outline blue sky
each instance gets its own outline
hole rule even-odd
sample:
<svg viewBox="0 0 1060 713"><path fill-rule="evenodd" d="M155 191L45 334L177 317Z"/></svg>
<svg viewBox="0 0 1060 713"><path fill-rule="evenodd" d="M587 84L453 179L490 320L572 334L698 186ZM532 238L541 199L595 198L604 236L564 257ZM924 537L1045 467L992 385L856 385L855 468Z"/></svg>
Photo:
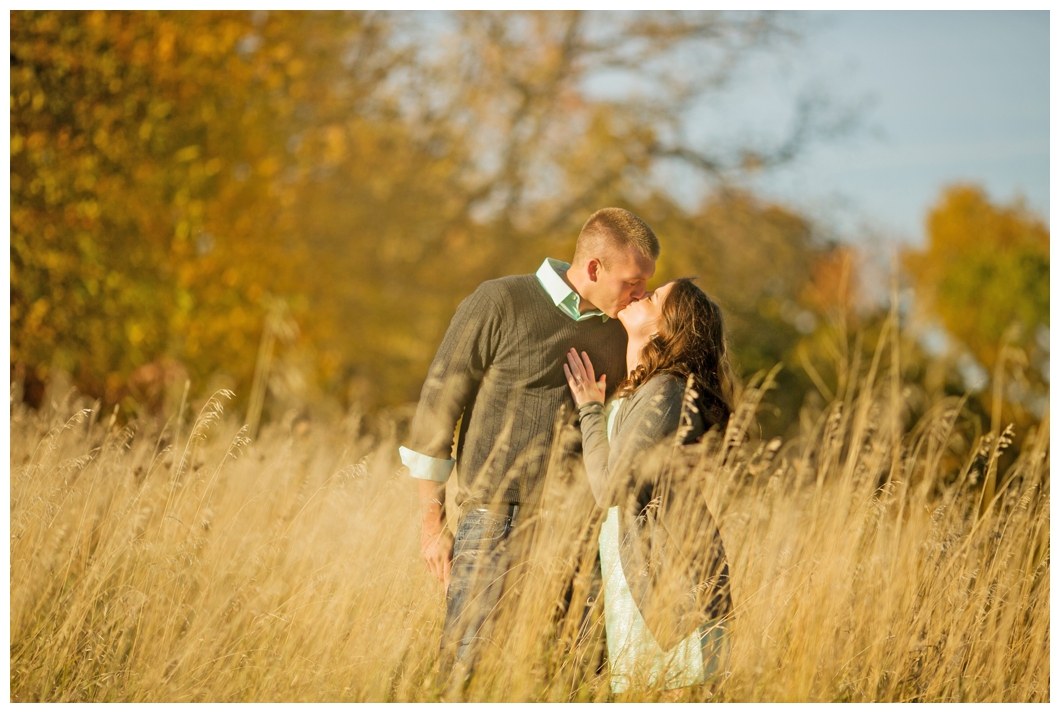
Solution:
<svg viewBox="0 0 1060 713"><path fill-rule="evenodd" d="M864 104L860 128L848 137L815 144L797 162L749 181L757 191L790 203L830 225L849 241L922 243L923 219L945 185L964 180L983 185L993 200L1008 203L1020 194L1037 214L1049 218L1049 16L1047 12L797 12L803 41L757 57L740 68L726 93L692 114L690 131L708 141L713 138L779 135L798 91L817 87L841 104Z"/></svg>

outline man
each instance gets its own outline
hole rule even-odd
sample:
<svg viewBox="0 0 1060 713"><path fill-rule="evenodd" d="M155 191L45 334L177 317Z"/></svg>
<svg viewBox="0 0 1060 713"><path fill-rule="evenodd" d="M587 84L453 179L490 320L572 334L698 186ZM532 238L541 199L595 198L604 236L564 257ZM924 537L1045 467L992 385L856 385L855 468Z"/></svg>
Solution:
<svg viewBox="0 0 1060 713"><path fill-rule="evenodd" d="M570 348L587 352L600 373L608 374L609 393L625 376L626 333L615 317L624 307L645 294L646 283L654 273L659 244L649 226L634 214L619 208L603 208L592 215L580 231L571 265L547 258L534 275L517 275L486 281L459 305L431 366L410 431L409 446L400 448L401 460L419 482L422 554L429 569L446 586L447 608L442 637L441 678L447 677L456 662L466 675L474 661L473 641L484 636L485 627L504 587L504 575L519 556L506 543L517 519L522 519L538 498L557 420L563 408L573 414L573 402L561 367ZM455 464L459 469L461 516L455 540L445 527L445 485ZM461 424L456 460L450 458L457 421Z"/></svg>

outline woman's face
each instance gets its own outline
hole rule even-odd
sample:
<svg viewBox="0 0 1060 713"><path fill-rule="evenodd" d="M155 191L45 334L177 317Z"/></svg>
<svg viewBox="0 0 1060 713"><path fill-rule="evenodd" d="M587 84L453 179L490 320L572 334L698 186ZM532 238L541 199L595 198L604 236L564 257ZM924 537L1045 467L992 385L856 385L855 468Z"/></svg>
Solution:
<svg viewBox="0 0 1060 713"><path fill-rule="evenodd" d="M673 283L669 282L651 292L647 292L641 299L631 303L618 313L618 318L631 338L647 338L657 333L661 322L663 305Z"/></svg>

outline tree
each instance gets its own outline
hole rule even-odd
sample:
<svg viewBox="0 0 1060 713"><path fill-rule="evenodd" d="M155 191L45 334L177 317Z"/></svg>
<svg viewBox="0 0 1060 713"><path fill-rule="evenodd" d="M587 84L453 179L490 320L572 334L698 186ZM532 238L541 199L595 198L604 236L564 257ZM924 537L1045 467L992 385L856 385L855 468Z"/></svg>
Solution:
<svg viewBox="0 0 1060 713"><path fill-rule="evenodd" d="M1032 420L1019 406L1044 407L1048 375L1049 278L1049 232L1045 223L1018 202L1011 205L994 205L981 188L971 185L956 185L946 189L926 219L928 243L923 250L909 250L902 259L915 287L922 310L937 317L950 335L991 374L995 374L1003 345L1008 344L1009 354L1029 369L1018 369L1006 394L1018 411L1006 415L1022 426ZM983 395L989 414L993 395ZM1007 378L1007 369L996 373Z"/></svg>
<svg viewBox="0 0 1060 713"><path fill-rule="evenodd" d="M365 13L288 13L28 12L12 13L12 358L44 376L52 366L73 372L82 390L118 401L129 373L138 365L167 355L187 362L198 385L218 370L233 375L246 391L253 370L270 294L288 297L309 335L336 321L299 299L317 257L300 221L305 198L324 184L344 182L387 192L412 171L378 171L380 164L431 165L429 156L408 157L408 138L380 93L380 79L404 60L387 44L388 23ZM317 362L325 369L336 359L325 351ZM364 235L361 250L373 241Z"/></svg>
<svg viewBox="0 0 1060 713"><path fill-rule="evenodd" d="M43 380L53 367L71 372L83 392L130 405L129 379L139 366L167 359L185 364L197 393L214 377L224 377L243 399L283 390L262 360L274 347L280 364L300 364L309 389L379 405L413 400L455 305L483 279L535 269L544 255L568 255L584 217L602 205L623 205L637 212L679 213L651 181L660 162L685 161L723 183L747 166L770 166L791 159L825 122L807 103L787 138L770 147L731 146L708 152L682 138L678 117L689 103L725 84L733 66L750 52L792 36L790 17L769 13L455 13L444 15L365 12L17 12L11 15L12 364ZM785 235L801 241L798 216L725 199L687 224L727 235L723 223L752 214L772 247L753 253L764 260L786 254ZM724 252L747 278L739 308L751 319L764 281L740 249ZM618 74L635 91L600 93L600 78ZM676 236L665 254L697 253L697 241ZM780 294L795 295L797 272L788 269ZM793 265L803 264L805 245L792 243ZM705 276L715 263L695 257ZM789 331L763 330L783 343ZM732 235L759 235L740 227Z"/></svg>

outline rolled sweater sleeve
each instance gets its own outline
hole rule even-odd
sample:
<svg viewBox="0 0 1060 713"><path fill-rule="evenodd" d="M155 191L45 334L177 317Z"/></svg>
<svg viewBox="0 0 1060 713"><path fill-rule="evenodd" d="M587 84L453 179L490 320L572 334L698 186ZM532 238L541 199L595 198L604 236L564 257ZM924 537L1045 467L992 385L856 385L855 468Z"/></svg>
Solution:
<svg viewBox="0 0 1060 713"><path fill-rule="evenodd" d="M402 460L407 464L417 456L435 472L434 477L427 475L427 479L442 480L449 476L456 424L470 404L495 356L500 338L502 313L494 298L484 284L460 303L430 367L410 429L408 447L401 450Z"/></svg>

